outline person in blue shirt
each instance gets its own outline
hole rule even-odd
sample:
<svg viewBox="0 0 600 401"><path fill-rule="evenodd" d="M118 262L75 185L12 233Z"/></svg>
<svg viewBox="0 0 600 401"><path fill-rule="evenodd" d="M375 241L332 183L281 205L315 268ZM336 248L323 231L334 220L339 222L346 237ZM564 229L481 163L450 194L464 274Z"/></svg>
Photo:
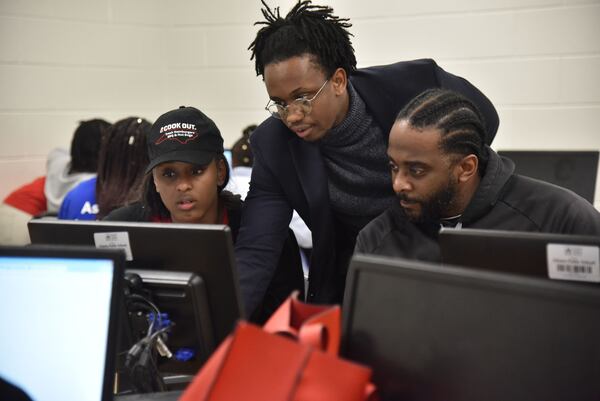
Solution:
<svg viewBox="0 0 600 401"><path fill-rule="evenodd" d="M96 187L97 177L93 177L78 184L77 186L67 193L61 204L58 215L58 219L81 220L95 220L98 213L98 206L96 200Z"/></svg>
<svg viewBox="0 0 600 401"><path fill-rule="evenodd" d="M144 169L148 162L148 158L146 150L146 137L151 127L151 123L144 119L136 117L130 117L121 120L112 125L103 136L99 155L97 176L83 182L74 188L65 196L58 214L58 219L93 220L100 219L116 208L129 204L138 199L142 186Z"/></svg>

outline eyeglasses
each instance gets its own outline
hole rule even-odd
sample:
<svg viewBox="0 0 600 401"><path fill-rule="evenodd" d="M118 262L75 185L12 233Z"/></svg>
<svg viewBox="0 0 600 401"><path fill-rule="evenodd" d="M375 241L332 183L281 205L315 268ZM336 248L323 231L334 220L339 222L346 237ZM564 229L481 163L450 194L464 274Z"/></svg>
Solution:
<svg viewBox="0 0 600 401"><path fill-rule="evenodd" d="M305 97L302 97L295 100L288 105L284 105L277 103L271 101L270 99L265 108L273 117L280 119L285 119L289 114L291 109L295 111L299 112L304 116L308 115L312 109L312 103L317 97L321 92L329 80L326 80L313 97L309 99Z"/></svg>

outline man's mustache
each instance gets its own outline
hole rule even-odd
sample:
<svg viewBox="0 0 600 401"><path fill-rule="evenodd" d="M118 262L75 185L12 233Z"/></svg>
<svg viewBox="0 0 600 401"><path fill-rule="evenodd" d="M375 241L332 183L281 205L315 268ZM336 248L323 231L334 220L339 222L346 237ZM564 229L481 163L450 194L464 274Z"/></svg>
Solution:
<svg viewBox="0 0 600 401"><path fill-rule="evenodd" d="M422 203L421 200L415 198L411 198L406 195L407 194L401 193L397 193L396 196L398 200L398 201L402 201L412 203Z"/></svg>

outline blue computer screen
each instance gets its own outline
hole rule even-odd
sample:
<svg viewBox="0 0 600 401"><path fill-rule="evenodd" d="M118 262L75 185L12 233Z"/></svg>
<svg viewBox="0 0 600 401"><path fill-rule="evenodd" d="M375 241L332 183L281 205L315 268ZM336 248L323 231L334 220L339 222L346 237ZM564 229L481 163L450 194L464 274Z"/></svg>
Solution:
<svg viewBox="0 0 600 401"><path fill-rule="evenodd" d="M60 400L97 401L101 399L105 368L114 270L112 260L41 257L26 257L0 256L0 315L2 319L2 328L0 340L0 376L23 390L35 401Z"/></svg>

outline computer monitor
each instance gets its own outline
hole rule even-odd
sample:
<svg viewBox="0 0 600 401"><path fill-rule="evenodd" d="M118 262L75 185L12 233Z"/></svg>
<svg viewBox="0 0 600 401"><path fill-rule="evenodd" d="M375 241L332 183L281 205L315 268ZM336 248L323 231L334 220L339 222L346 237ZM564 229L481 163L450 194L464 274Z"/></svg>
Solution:
<svg viewBox="0 0 600 401"><path fill-rule="evenodd" d="M523 232L496 230L441 228L439 237L439 241L442 263L539 277L544 278L594 283L600 283L600 237L532 232Z"/></svg>
<svg viewBox="0 0 600 401"><path fill-rule="evenodd" d="M599 155L599 151L540 151L518 150L499 150L498 154L509 158L515 162L515 170L517 174L527 176L551 183L571 190L587 200L593 204L595 192Z"/></svg>
<svg viewBox="0 0 600 401"><path fill-rule="evenodd" d="M598 400L600 395L600 318L600 292L595 288L522 276L429 264L414 261L360 255L353 258L349 270L343 309L343 356L373 367L373 380L380 390L382 401L393 400L461 401Z"/></svg>
<svg viewBox="0 0 600 401"><path fill-rule="evenodd" d="M189 373L195 373L200 367L202 362L206 360L216 345L213 335L214 331L211 320L206 318L210 313L207 292L207 286L204 280L195 273L171 271L127 269L126 275L130 280L132 275L139 277L143 284L142 295L150 294L152 302L159 307L161 313L165 313L167 319L176 323L168 332L167 346L174 355L172 359L160 359L160 370L169 373L165 378L165 384L171 389L177 388L177 384L189 382ZM148 323L144 320L138 318L132 328L135 338L147 331ZM197 354L190 362L186 363L187 358L191 358L193 354Z"/></svg>
<svg viewBox="0 0 600 401"><path fill-rule="evenodd" d="M233 168L232 159L232 150L230 149L225 149L224 152L223 152L226 159L230 168Z"/></svg>
<svg viewBox="0 0 600 401"><path fill-rule="evenodd" d="M199 350L197 356L183 364L178 371L195 372L209 354L231 331L243 312L237 276L234 261L232 239L229 227L222 225L172 224L156 223L89 221L75 221L44 219L34 219L29 222L29 232L32 243L92 245L101 248L123 248L127 256L126 268L130 269L153 270L194 273L204 281L209 312L200 317L205 321L202 328L197 328L197 332L205 332L204 327L212 327L213 344L207 344L203 338L197 338L197 344L190 344L191 348Z"/></svg>
<svg viewBox="0 0 600 401"><path fill-rule="evenodd" d="M0 336L0 377L25 392L33 401L111 401L115 365L117 320L120 312L118 307L122 292L124 257L122 252L89 248L32 246L28 247L0 247L0 314L2 321L2 332ZM5 399L0 393L0 399Z"/></svg>

